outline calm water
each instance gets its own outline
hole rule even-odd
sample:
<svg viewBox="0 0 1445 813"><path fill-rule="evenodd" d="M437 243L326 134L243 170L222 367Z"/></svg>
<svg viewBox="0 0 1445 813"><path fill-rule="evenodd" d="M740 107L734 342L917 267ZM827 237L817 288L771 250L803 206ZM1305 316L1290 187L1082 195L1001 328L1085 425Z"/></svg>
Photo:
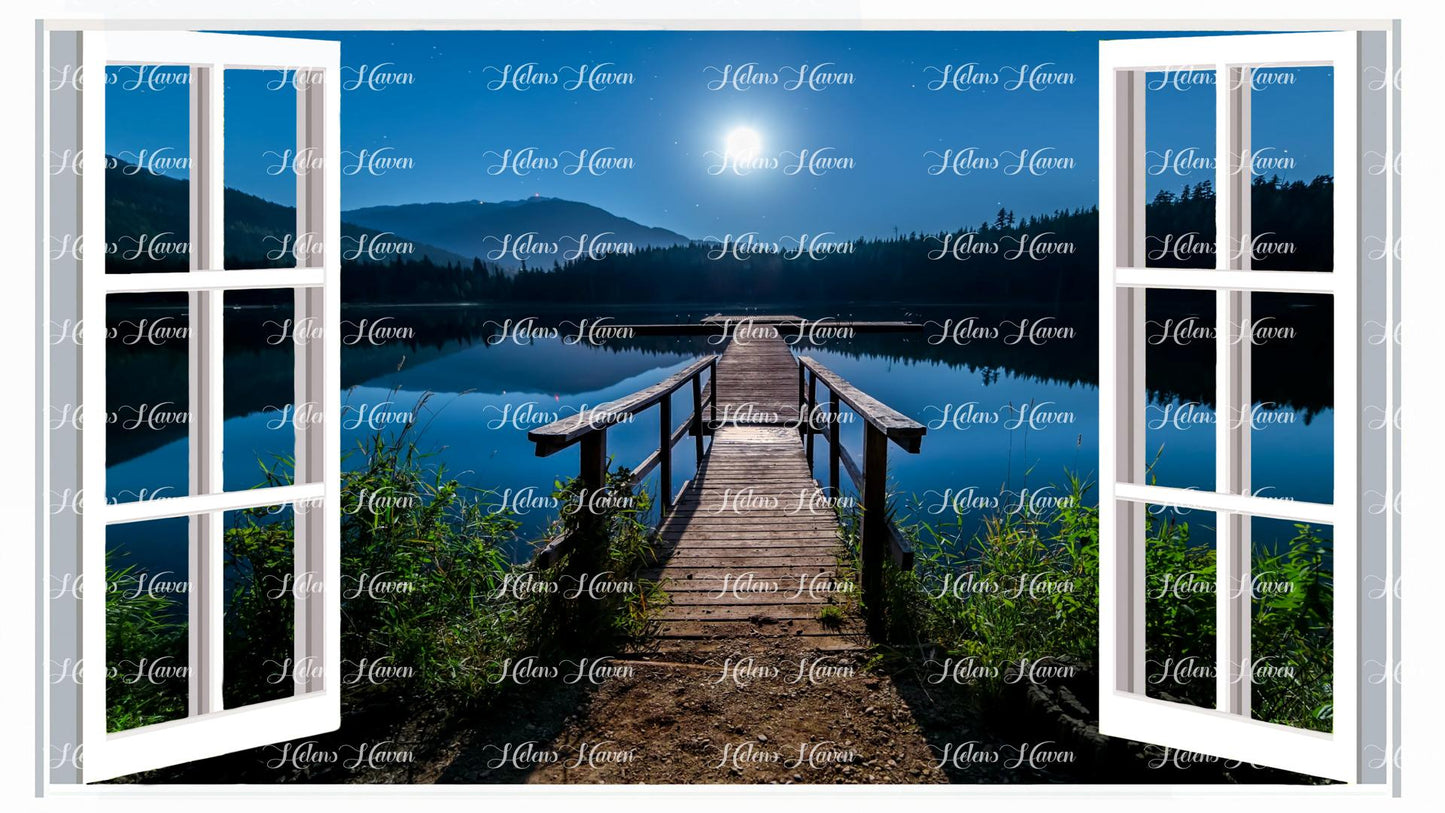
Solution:
<svg viewBox="0 0 1445 813"><path fill-rule="evenodd" d="M519 511L523 527L512 554L522 558L557 513L544 502L555 481L577 473L577 447L540 459L526 438L527 430L650 385L718 347L705 337L641 337L596 347L555 338L500 337L494 322L507 317L471 307L368 311L353 308L344 315L357 341L343 349L343 449L351 449L375 431L392 432L417 412L421 446L437 452L432 459L488 503L505 503ZM925 332L870 334L796 349L815 357L856 386L929 427L919 455L890 446L889 476L904 514L936 522L963 520L952 532L971 535L986 516L1027 506L1043 510L1065 495L1068 472L1093 482L1098 461L1096 343L1092 322L1060 313L1030 316L1073 328L1073 335L1010 345L1000 337L953 341L942 325L971 316L982 325L1016 322L1019 315L966 307L936 312L838 312L839 317L909 319L934 322ZM285 309L239 309L228 321L225 479L228 490L259 484L262 462L286 470L295 418L307 414L292 403L289 358ZM1305 500L1330 500L1332 411L1315 397L1286 402L1257 387L1254 481L1257 492ZM1160 484L1211 489L1213 470L1212 352L1193 365L1172 359L1151 400L1148 446L1160 456L1153 472ZM107 498L124 500L186 493L187 442L183 422L134 420L111 425ZM113 527L110 540L143 567L184 570L185 522L156 522ZM166 415L154 402L184 412L185 387L132 371L111 380L111 413ZM633 467L655 448L659 417L655 408L607 432L613 464ZM184 343L135 350L154 355L145 370L184 370ZM845 410L841 431L844 445L861 461L862 423ZM674 491L695 466L692 440L676 445ZM618 320L670 322L697 318L701 313L621 313ZM690 391L674 396L674 424L691 410ZM1201 539L1211 537L1212 519L1195 515ZM821 440L815 473L822 481L828 475ZM647 487L656 494L656 472Z"/></svg>

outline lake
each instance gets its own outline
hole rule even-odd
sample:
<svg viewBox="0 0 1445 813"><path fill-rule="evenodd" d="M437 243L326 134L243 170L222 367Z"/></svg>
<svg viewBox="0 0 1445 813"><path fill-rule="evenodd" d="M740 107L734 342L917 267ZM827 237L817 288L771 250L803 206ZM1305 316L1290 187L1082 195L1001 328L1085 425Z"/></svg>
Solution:
<svg viewBox="0 0 1445 813"><path fill-rule="evenodd" d="M904 517L953 525L948 533L970 537L986 518L1003 511L1048 510L1066 491L1069 472L1093 483L1098 465L1097 327L1095 314L972 306L920 309L845 306L802 314L810 318L909 320L927 325L923 331L864 334L797 346L851 383L928 427L919 455L890 446L889 482ZM545 502L556 481L577 474L578 448L537 458L526 431L653 384L720 346L707 336L652 336L608 340L599 347L570 339L568 325L599 314L495 312L478 306L346 307L343 358L343 449L353 449L373 432L393 432L416 416L421 447L485 503L513 507L523 526L509 553L523 559L558 512ZM178 303L115 304L110 315L112 356L126 359L110 365L107 500L119 501L185 494L187 486L185 351L185 313ZM296 335L288 306L227 309L224 480L229 491L262 482L262 464L286 472L294 422L307 412L293 404L290 360ZM1333 418L1327 385L1281 387L1300 380L1300 359L1261 348L1257 361L1253 480L1256 492L1302 500L1331 500ZM1148 446L1158 484L1213 489L1214 441L1212 398L1213 340L1151 346ZM185 570L186 523L176 520L112 526L108 547L125 550L141 570ZM658 413L654 408L607 432L612 464L633 467L656 447ZM611 312L617 323L680 323L728 308L637 309ZM1190 315L1213 320L1198 300L1159 301L1159 334ZM527 316L560 328L557 338L528 338L499 330L499 323ZM863 425L845 408L840 428L844 445L861 461ZM674 448L675 491L695 466L693 444L686 439ZM1313 314L1292 304L1280 312L1305 325L1328 324L1327 314ZM674 423L691 411L690 391L674 395ZM1197 540L1212 539L1212 520L1195 515ZM814 475L826 481L826 446L820 439ZM782 305L759 312L799 312ZM656 494L656 471L646 485Z"/></svg>

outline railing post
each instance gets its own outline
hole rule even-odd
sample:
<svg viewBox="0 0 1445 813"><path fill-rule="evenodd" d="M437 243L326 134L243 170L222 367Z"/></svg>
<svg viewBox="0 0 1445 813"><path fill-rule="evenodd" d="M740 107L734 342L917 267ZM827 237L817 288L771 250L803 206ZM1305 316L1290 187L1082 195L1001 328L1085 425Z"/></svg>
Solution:
<svg viewBox="0 0 1445 813"><path fill-rule="evenodd" d="M578 514L585 533L594 534L599 531L600 518L592 506L597 503L590 497L606 486L607 453L606 448L606 429L599 429L584 436L580 442L580 469L579 478L588 504L579 507ZM591 534L583 537L589 542L596 541Z"/></svg>
<svg viewBox="0 0 1445 813"><path fill-rule="evenodd" d="M663 397L659 404L660 419L659 474L659 489L663 514L669 512L672 507L672 462L671 451L672 427L671 392Z"/></svg>
<svg viewBox="0 0 1445 813"><path fill-rule="evenodd" d="M865 449L863 473L863 525L860 545L863 600L870 632L881 633L883 616L883 559L888 543L886 494L887 478L887 453L888 439L886 434L869 423L865 423Z"/></svg>
<svg viewBox="0 0 1445 813"><path fill-rule="evenodd" d="M807 407L806 418L807 433L806 438L806 457L811 475L814 462L814 439L816 428L813 423L817 400L816 401L817 375L809 370L806 406Z"/></svg>
<svg viewBox="0 0 1445 813"><path fill-rule="evenodd" d="M838 420L840 407L838 394L830 386L829 391L830 396L829 425L828 431L829 437L829 476L830 496L837 498L840 494L840 432Z"/></svg>
<svg viewBox="0 0 1445 813"><path fill-rule="evenodd" d="M717 423L717 406L718 402L717 385L717 373L718 371L716 358L709 364L710 376L709 380L710 394L711 425L716 429Z"/></svg>
<svg viewBox="0 0 1445 813"><path fill-rule="evenodd" d="M696 444L696 464L701 465L704 454L704 445L703 422L701 408L702 404L700 370L692 377L693 413L692 428Z"/></svg>
<svg viewBox="0 0 1445 813"><path fill-rule="evenodd" d="M806 369L800 360L798 363L798 396L797 401L799 410L801 410L806 399L806 391L805 387ZM804 432L803 423L799 419L798 427L801 436Z"/></svg>
<svg viewBox="0 0 1445 813"><path fill-rule="evenodd" d="M606 486L607 453L605 428L584 435L580 442L579 498L583 501L577 508L577 528L578 539L569 556L566 571L572 578L590 578L605 570L609 541L607 537L604 518L595 507L601 503L592 496ZM575 623L564 627L566 633L578 644L589 642L593 638L592 624L599 616L597 599L584 594L577 598Z"/></svg>
<svg viewBox="0 0 1445 813"><path fill-rule="evenodd" d="M606 471L606 429L599 429L584 435L580 441L580 477L585 485L592 488L600 488L605 485Z"/></svg>

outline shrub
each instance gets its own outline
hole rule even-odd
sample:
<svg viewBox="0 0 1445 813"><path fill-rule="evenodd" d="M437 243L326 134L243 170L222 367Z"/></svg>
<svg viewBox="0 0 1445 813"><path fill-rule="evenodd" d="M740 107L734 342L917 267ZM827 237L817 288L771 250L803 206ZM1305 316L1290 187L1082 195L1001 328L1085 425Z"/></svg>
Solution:
<svg viewBox="0 0 1445 813"><path fill-rule="evenodd" d="M608 487L630 508L608 509L600 521L605 533L602 561L617 583L632 579L636 589L608 594L582 613L566 582L579 557L571 553L549 569L511 561L507 552L520 524L509 511L488 502L483 492L463 486L419 447L415 421L391 433L376 432L345 455L342 478L341 585L343 697L350 706L398 688L406 698L441 697L459 706L484 704L500 690L496 678L507 658L556 656L581 647L596 653L646 632L649 609L661 602L661 590L634 577L652 555L652 536L643 519L651 505L647 494L634 488L625 468L608 473ZM227 708L291 695L295 670L313 667L292 662L294 599L310 587L296 578L293 552L296 512L272 507L236 512L226 530L225 701ZM184 664L185 629L180 612L166 598L141 595L140 599L108 604L108 648L120 658L178 650ZM111 683L107 697L114 726L131 727L185 715L185 690L160 702ZM268 485L289 484L290 460L264 470ZM580 487L576 481L557 482L554 497L565 506ZM528 581L564 585L559 592L538 592L511 588ZM590 634L568 637L565 617L585 619ZM564 511L556 529L576 523L576 515ZM421 415L424 397L412 414Z"/></svg>
<svg viewBox="0 0 1445 813"><path fill-rule="evenodd" d="M886 641L916 668L926 671L945 659L974 658L978 664L1000 667L997 676L977 682L984 695L1000 691L1006 665L1041 658L1071 658L1088 665L1097 664L1099 547L1098 509L1085 503L1092 485L1069 473L1065 501L1048 513L1006 512L986 519L981 533L964 537L962 515L943 522L903 522L899 530L915 547L915 568L907 573L885 563ZM1256 551L1252 558L1253 573L1267 573L1278 588L1254 598L1252 618L1252 661L1285 673L1288 677L1257 685L1252 692L1254 718L1286 725L1327 731L1331 729L1333 593L1328 569L1329 547L1316 528L1297 524L1295 536L1279 551ZM1169 659L1195 658L1212 668L1215 656L1216 604L1214 592L1184 593L1157 601L1151 580L1145 612L1147 668L1152 675ZM1175 516L1146 513L1146 574L1191 574L1202 583L1215 584L1214 546L1191 543L1189 524ZM1167 693L1150 684L1150 695L1213 707L1215 686L1213 679L1170 686ZM844 517L849 560L844 567L856 571L858 511Z"/></svg>
<svg viewBox="0 0 1445 813"><path fill-rule="evenodd" d="M144 590L128 588L139 583L135 566L122 564L120 555L108 552L106 558L107 573L106 608L106 663L107 731L114 732L181 718L187 715L187 681L183 679L156 682L132 678L134 674L146 672L149 664L187 665L187 629L170 598Z"/></svg>

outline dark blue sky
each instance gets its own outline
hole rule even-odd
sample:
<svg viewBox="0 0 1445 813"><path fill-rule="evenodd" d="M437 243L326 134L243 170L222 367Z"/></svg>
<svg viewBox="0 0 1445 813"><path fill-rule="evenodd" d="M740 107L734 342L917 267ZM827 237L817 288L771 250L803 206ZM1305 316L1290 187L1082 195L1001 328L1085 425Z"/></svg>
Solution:
<svg viewBox="0 0 1445 813"><path fill-rule="evenodd" d="M764 238L831 231L840 239L976 225L1004 205L1022 215L1097 203L1097 41L1151 35L1126 33L1014 32L297 32L295 36L340 40L346 87L342 95L343 208L430 201L517 199L535 194L585 201L646 224L662 226L695 238L756 230ZM294 97L277 72L231 71L227 76L226 183L277 202L294 203L294 177L280 168L294 143ZM1296 70L1291 79L1256 90L1254 141L1271 173L1305 180L1332 172L1328 68ZM1151 164L1169 164L1149 180L1151 191L1212 178L1211 171L1175 159L1190 146L1213 156L1213 87L1173 80L1149 94L1148 146ZM112 70L106 150L124 157L170 147L172 156L186 154L185 89L158 81L134 84L135 70ZM803 149L846 160L816 176L767 168L712 174L730 134L740 127L757 133L757 156L794 164ZM565 163L583 149L626 161L597 175L542 168L523 175L497 169L503 154L529 148ZM630 74L630 81L573 90L554 84L492 88L522 66L569 83L579 67L605 65L608 72ZM779 83L709 88L749 63L759 77L777 73ZM817 89L786 89L800 65L828 73ZM970 147L982 166L956 164L929 174ZM945 73L955 84L934 91Z"/></svg>

